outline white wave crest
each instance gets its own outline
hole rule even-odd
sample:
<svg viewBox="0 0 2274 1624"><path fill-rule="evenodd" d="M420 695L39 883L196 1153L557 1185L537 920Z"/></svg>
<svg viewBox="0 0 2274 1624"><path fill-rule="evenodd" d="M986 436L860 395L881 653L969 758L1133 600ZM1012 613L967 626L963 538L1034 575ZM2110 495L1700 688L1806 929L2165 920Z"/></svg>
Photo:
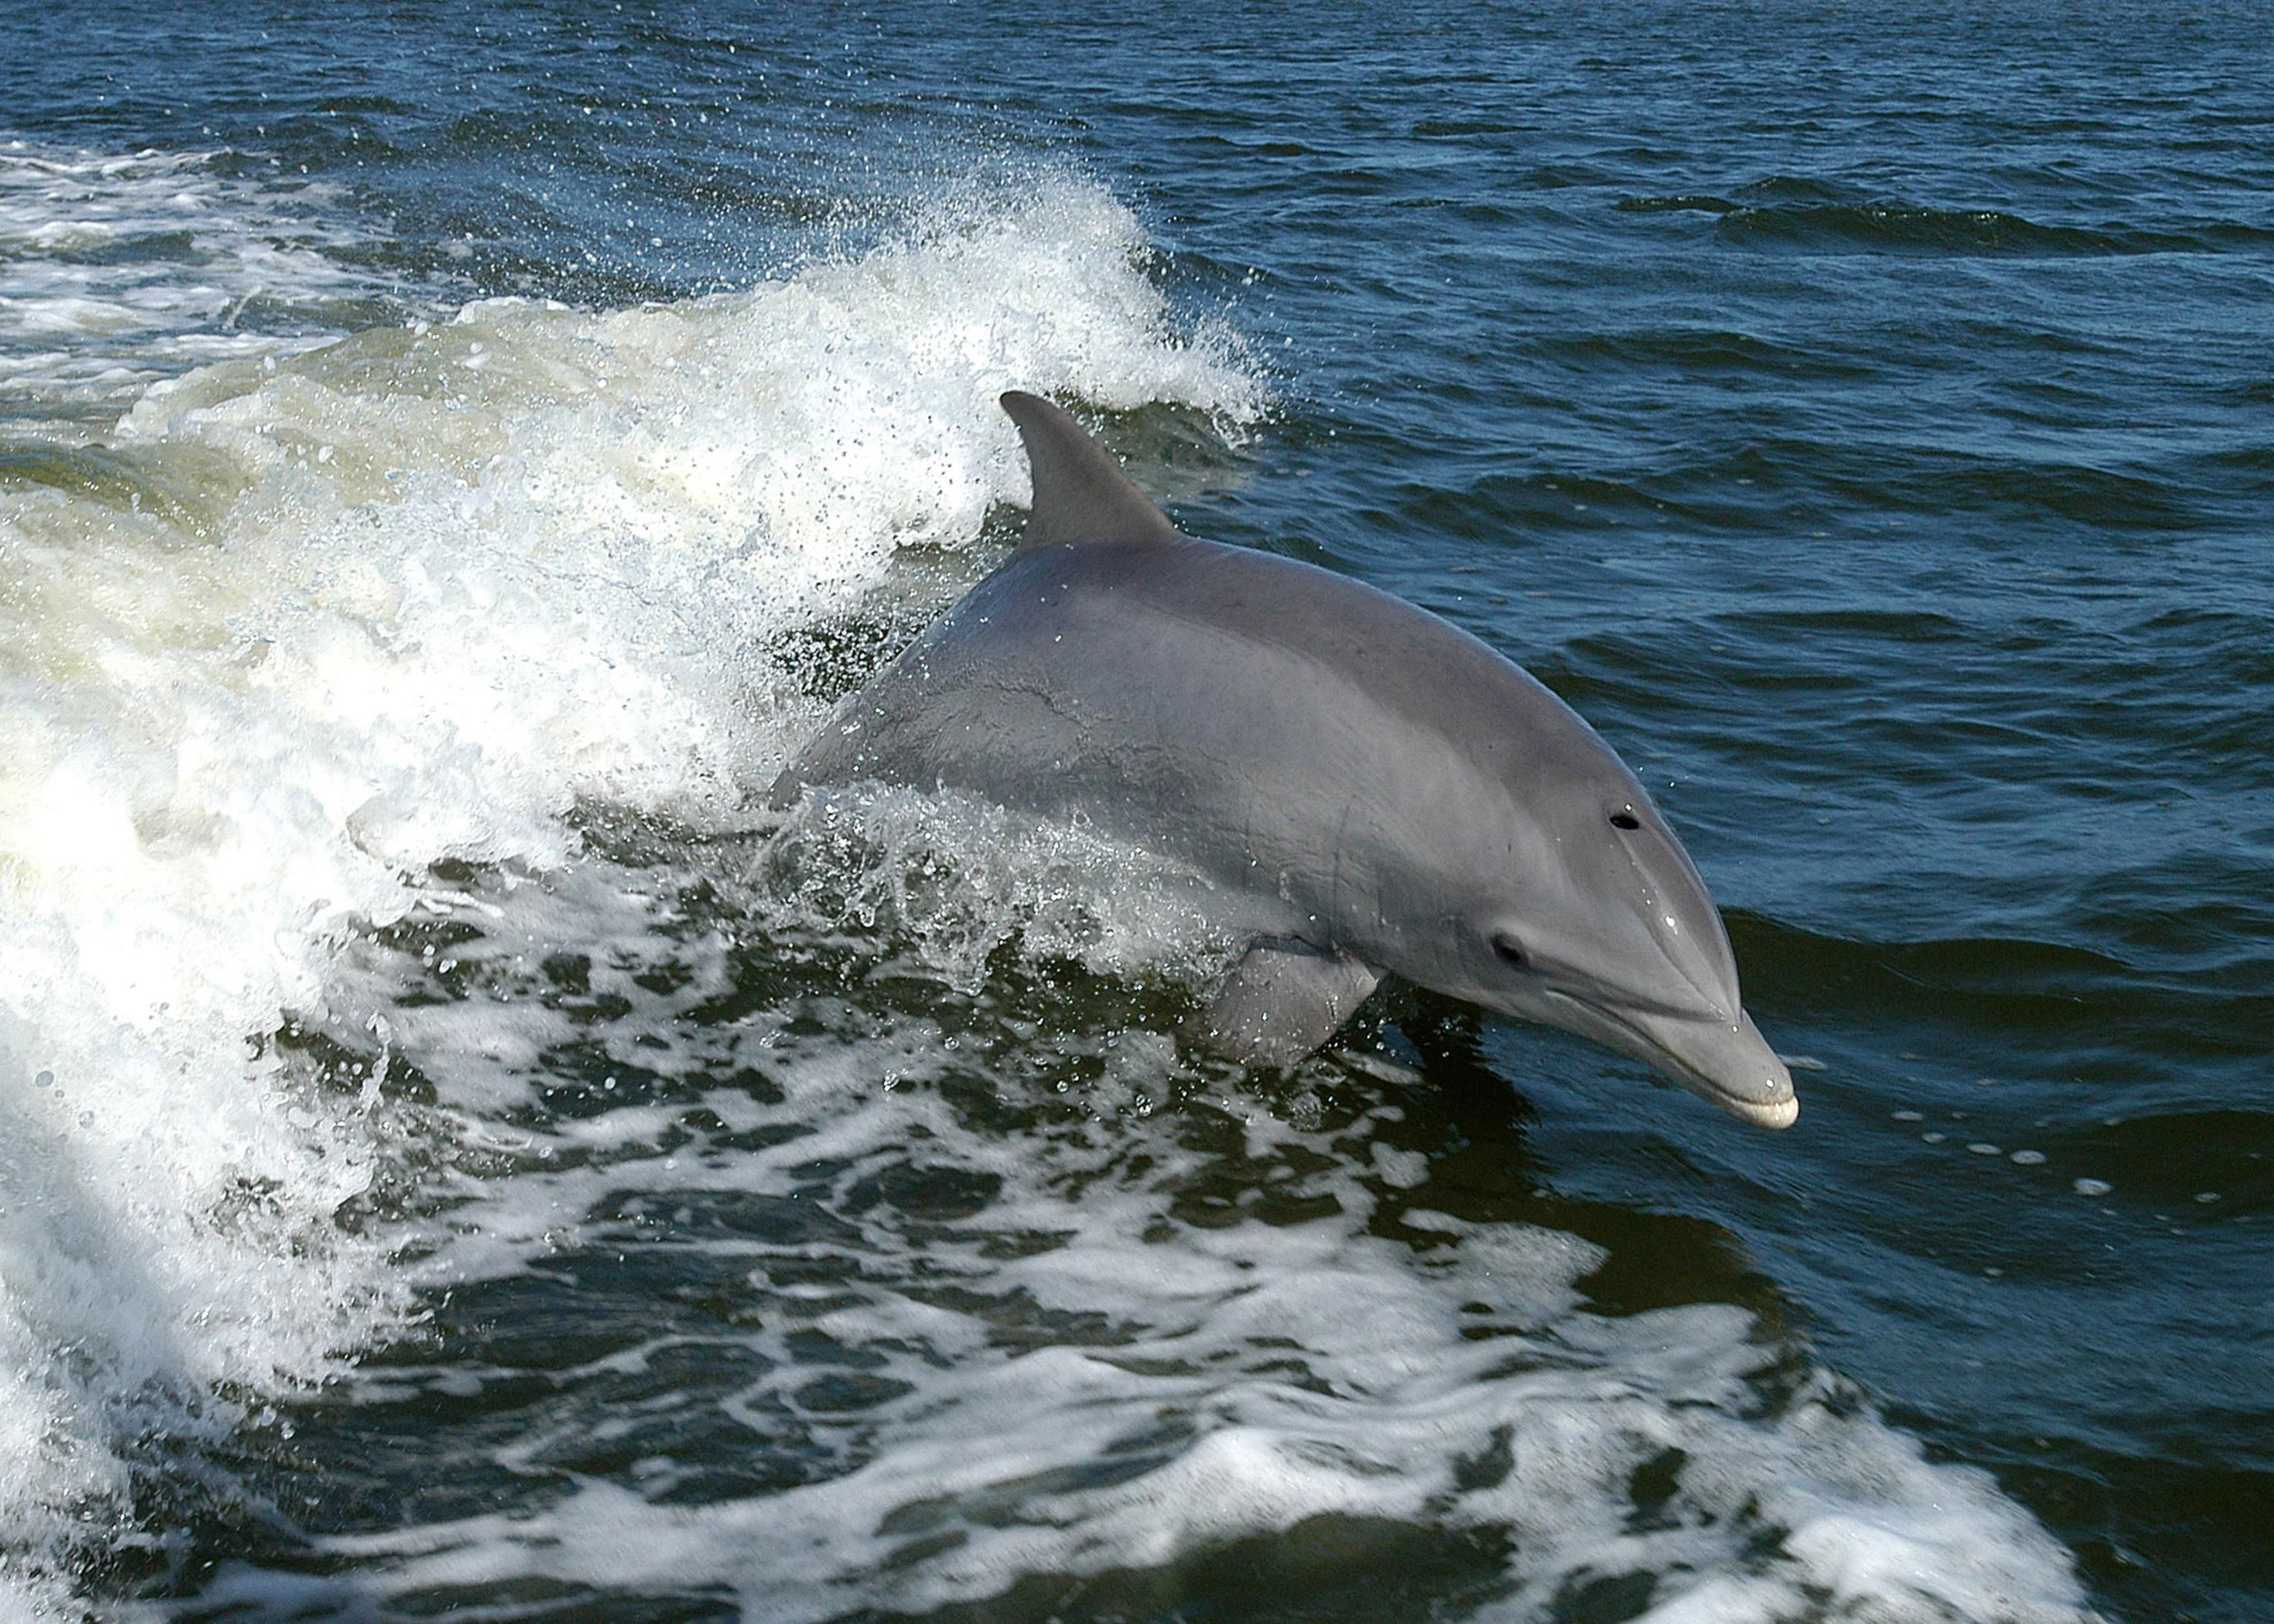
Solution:
<svg viewBox="0 0 2274 1624"><path fill-rule="evenodd" d="M991 503L1022 498L1023 469L993 396L1011 386L1077 395L1108 407L1174 401L1234 418L1256 408L1258 389L1227 342L1181 333L1143 267L1149 251L1134 217L1093 185L1052 178L1020 196L958 206L882 247L724 297L599 313L510 300L474 304L445 322L365 332L308 353L252 355L163 381L141 395L106 447L51 447L32 477L0 491L0 1543L41 1563L124 1517L143 1432L227 1429L269 1395L319 1380L403 1306L380 1242L339 1221L388 1155L367 1086L312 1092L261 1045L289 1013L325 1014L335 953L362 927L401 918L443 856L547 867L576 849L566 816L580 801L726 822L773 772L809 712L761 650L786 626L856 603L907 545L968 546ZM83 216L48 219L48 243L104 228L98 183L212 200L192 157L54 181L96 190ZM0 216L43 169L19 153L0 176Z"/></svg>

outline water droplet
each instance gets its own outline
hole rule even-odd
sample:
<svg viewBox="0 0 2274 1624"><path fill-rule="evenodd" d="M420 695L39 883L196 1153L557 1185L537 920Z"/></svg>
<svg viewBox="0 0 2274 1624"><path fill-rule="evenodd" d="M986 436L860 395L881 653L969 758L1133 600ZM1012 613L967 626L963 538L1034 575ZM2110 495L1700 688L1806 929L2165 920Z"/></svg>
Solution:
<svg viewBox="0 0 2274 1624"><path fill-rule="evenodd" d="M2011 1154L2010 1160L2017 1165L2029 1166L2042 1165L2047 1160L2044 1153L2030 1149L2022 1149Z"/></svg>
<svg viewBox="0 0 2274 1624"><path fill-rule="evenodd" d="M1972 1154L1986 1156L1995 1156L2000 1154L2000 1147L1993 1144L1977 1141L1969 1144L1968 1148Z"/></svg>
<svg viewBox="0 0 2274 1624"><path fill-rule="evenodd" d="M2099 1197L2110 1193L2112 1188L2111 1184L2099 1179L2082 1177L2074 1181L2073 1187L2079 1195L2089 1197Z"/></svg>
<svg viewBox="0 0 2274 1624"><path fill-rule="evenodd" d="M1918 1110L1907 1109L1895 1110L1892 1115L1894 1120L1909 1123L1924 1121L1924 1113Z"/></svg>

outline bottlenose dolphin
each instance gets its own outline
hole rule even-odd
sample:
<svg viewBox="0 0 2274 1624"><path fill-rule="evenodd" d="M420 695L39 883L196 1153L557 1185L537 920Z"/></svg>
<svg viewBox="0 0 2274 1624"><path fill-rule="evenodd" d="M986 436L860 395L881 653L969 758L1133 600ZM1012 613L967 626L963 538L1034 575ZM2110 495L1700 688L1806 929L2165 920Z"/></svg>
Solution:
<svg viewBox="0 0 2274 1624"><path fill-rule="evenodd" d="M1494 1011L1565 1029L1642 1059L1744 1120L1781 1129L1799 1110L1788 1072L1744 1012L1724 926L1694 866L1640 784L1584 720L1517 665L1430 613L1302 561L1184 537L1066 413L1034 395L1003 395L1032 466L1033 500L1021 545L833 716L773 786L773 805L790 806L808 786L880 781L929 792L949 787L1050 819L1084 817L1106 832L1190 863L1210 882L1250 945L1201 1023L1209 1045L1248 1063L1290 1065L1326 1041L1388 972Z"/></svg>

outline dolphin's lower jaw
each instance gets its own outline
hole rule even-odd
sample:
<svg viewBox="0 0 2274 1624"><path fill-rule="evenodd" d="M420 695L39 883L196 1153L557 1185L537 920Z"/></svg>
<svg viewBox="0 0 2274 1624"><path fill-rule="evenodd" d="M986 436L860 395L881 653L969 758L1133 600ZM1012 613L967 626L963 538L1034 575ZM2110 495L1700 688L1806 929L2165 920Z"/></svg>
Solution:
<svg viewBox="0 0 2274 1624"><path fill-rule="evenodd" d="M1800 1109L1788 1070L1762 1037L1749 1017L1740 1012L1734 1023L1717 1018L1612 1009L1550 989L1546 994L1554 1024L1647 1062L1671 1079L1731 1114L1764 1128L1782 1129L1795 1123Z"/></svg>

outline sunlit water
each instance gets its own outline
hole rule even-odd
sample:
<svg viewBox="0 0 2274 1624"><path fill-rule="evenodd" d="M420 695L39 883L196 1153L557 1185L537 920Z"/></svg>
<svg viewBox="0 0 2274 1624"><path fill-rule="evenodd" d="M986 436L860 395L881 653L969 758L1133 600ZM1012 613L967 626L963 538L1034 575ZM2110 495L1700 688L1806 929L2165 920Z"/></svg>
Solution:
<svg viewBox="0 0 2274 1624"><path fill-rule="evenodd" d="M1796 8L1479 13L1403 6L1303 26L1273 8L1158 22L1147 12L615 13L570 26L547 11L7 16L0 66L0 1614L837 1619L2233 1620L2274 1606L2274 91L2261 15L2019 8L1889 25ZM827 710L1008 547L1026 471L994 395L1014 386L1074 405L1191 531L1321 561L1427 604L1519 658L1590 717L1658 793L1727 909L1751 1008L1796 1069L1800 1125L1766 1136L1595 1049L1393 987L1295 1076L1248 1075L1180 1053L1171 1035L1234 952L1198 885L1142 853L958 801L850 792L768 815L762 792Z"/></svg>

